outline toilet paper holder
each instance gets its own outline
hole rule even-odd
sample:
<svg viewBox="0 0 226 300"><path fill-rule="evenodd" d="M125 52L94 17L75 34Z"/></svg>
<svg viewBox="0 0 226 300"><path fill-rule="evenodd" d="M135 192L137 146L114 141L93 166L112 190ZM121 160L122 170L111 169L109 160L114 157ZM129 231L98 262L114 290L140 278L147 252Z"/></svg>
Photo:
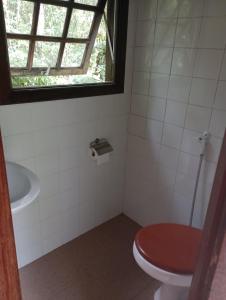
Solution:
<svg viewBox="0 0 226 300"><path fill-rule="evenodd" d="M92 142L90 144L90 150L92 151L92 155L93 157L97 155L100 156L109 153L113 151L113 147L111 145L108 141L107 139L103 138L97 138Z"/></svg>

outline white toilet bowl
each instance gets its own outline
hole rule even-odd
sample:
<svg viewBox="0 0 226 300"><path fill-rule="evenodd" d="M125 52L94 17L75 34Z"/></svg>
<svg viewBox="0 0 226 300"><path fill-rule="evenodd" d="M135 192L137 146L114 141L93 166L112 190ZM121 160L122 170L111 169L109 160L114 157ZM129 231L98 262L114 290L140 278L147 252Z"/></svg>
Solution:
<svg viewBox="0 0 226 300"><path fill-rule="evenodd" d="M152 277L160 281L162 284L155 294L154 300L188 300L189 288L191 286L192 278L198 256L199 244L201 240L201 231L197 229L182 225L174 224L155 224L142 229L137 234L133 246L133 254L136 261L142 270Z"/></svg>
<svg viewBox="0 0 226 300"><path fill-rule="evenodd" d="M155 292L154 300L183 300L187 299L188 295L189 288L191 284L192 280L192 275L183 275L169 272L159 268L155 266L149 262L145 259L143 257L139 252L137 248L135 242L133 245L133 254L136 261L142 270L152 277L162 282L162 284L159 289Z"/></svg>

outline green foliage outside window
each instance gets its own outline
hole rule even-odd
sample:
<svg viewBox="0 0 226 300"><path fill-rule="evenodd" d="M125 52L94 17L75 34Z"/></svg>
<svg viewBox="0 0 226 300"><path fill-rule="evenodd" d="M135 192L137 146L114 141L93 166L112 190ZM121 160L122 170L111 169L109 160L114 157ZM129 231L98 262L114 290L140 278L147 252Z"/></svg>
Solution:
<svg viewBox="0 0 226 300"><path fill-rule="evenodd" d="M106 29L104 20L102 20L92 53L87 74L82 75L52 76L45 74L37 76L33 76L12 75L12 81L13 87L26 87L45 86L64 85L90 83L101 82L105 82L106 64ZM33 8L34 3L22 0L3 0L7 33L30 34L31 30ZM56 7L49 5L41 5L38 27L38 35L61 36L64 22L60 20L65 19L66 9L61 7ZM37 42L34 55L34 67L41 67L46 66L47 69L55 66L57 58L57 43L51 43ZM8 47L10 63L10 67L26 67L29 45L29 41L24 41L13 39L8 39ZM77 22L74 18L72 25L76 31L76 37L85 37L90 30L91 24L91 14L87 22L87 14L80 10L76 10ZM67 51L66 56L67 65L72 66L76 56L79 63L81 62L84 52L84 47L76 47L76 54L72 51ZM79 0L78 3L96 5L97 0ZM74 29L71 26L70 33Z"/></svg>

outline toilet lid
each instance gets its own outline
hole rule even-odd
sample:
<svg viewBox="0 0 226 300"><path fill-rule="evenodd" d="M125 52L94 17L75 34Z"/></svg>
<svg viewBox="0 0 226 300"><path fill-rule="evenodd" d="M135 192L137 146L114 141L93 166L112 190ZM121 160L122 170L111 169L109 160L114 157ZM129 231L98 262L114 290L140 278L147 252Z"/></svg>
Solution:
<svg viewBox="0 0 226 300"><path fill-rule="evenodd" d="M201 230L193 228L188 226L175 224L156 224L144 228L140 230L137 234L135 238L135 243L138 250L141 255L148 261L152 264L164 270L171 272L182 274L190 274L194 273L195 268L197 260L201 238Z"/></svg>

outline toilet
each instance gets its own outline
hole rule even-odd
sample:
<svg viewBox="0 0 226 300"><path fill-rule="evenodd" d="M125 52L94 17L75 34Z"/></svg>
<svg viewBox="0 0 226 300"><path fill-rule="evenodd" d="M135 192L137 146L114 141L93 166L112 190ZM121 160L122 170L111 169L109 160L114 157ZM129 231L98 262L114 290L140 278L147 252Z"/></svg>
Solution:
<svg viewBox="0 0 226 300"><path fill-rule="evenodd" d="M163 283L155 293L154 300L185 300L188 298L189 288L191 284L194 271L197 262L201 237L201 230L184 225L163 223L148 226L140 230L136 235L133 247L133 251L134 257L138 265L150 276Z"/></svg>

